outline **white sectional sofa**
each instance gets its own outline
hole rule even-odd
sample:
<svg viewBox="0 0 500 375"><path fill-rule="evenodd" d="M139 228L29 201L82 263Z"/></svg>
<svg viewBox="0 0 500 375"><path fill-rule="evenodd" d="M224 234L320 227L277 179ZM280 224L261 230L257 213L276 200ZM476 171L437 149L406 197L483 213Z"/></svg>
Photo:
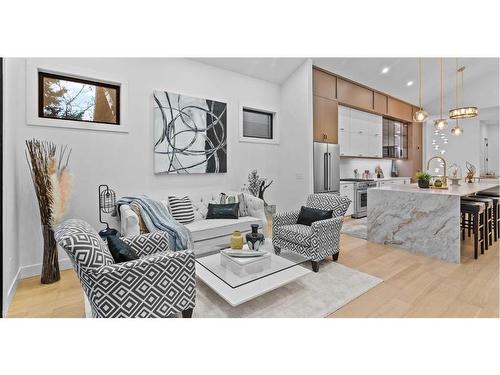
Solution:
<svg viewBox="0 0 500 375"><path fill-rule="evenodd" d="M213 219L205 220L209 203L215 204L219 203L220 193L191 194L185 193L181 196L188 195L193 205L195 217L195 221L185 225L191 233L193 239L195 255L206 253L220 248L228 246L231 234L236 230L241 231L243 235L251 231L251 224L258 224L261 232L267 237L267 221L264 209L264 201L249 194L244 194L248 210L249 216L240 217L237 219ZM128 237L140 234L139 225L139 220L137 216L127 204L120 207L120 213L121 221L120 226L122 235ZM168 199L159 199L168 208ZM225 192L229 195L236 195L239 193L231 192Z"/></svg>

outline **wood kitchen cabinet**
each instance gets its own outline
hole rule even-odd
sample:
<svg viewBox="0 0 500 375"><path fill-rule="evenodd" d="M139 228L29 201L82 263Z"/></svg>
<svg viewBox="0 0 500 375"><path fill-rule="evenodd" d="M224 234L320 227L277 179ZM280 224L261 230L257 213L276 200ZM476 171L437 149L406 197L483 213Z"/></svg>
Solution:
<svg viewBox="0 0 500 375"><path fill-rule="evenodd" d="M313 138L315 142L323 142L337 144L338 142L338 105L337 101L314 95L313 98Z"/></svg>
<svg viewBox="0 0 500 375"><path fill-rule="evenodd" d="M387 114L387 96L379 93L378 92L374 92L374 101L373 99L374 107L374 111L381 114Z"/></svg>
<svg viewBox="0 0 500 375"><path fill-rule="evenodd" d="M373 91L371 90L351 82L338 78L337 81L337 98L339 102L347 104L357 108L369 110L373 110Z"/></svg>
<svg viewBox="0 0 500 375"><path fill-rule="evenodd" d="M337 80L336 76L327 73L313 68L313 95L318 96L332 100L337 100L337 95L336 90Z"/></svg>
<svg viewBox="0 0 500 375"><path fill-rule="evenodd" d="M388 96L387 110L387 114L392 117L405 121L410 122L412 121L413 113L413 106L407 103L397 99Z"/></svg>
<svg viewBox="0 0 500 375"><path fill-rule="evenodd" d="M414 122L408 124L408 159L398 161L399 174L405 176L412 176L412 182L416 182L415 176L416 172L422 171L423 165L422 143L423 137L422 128L422 124Z"/></svg>

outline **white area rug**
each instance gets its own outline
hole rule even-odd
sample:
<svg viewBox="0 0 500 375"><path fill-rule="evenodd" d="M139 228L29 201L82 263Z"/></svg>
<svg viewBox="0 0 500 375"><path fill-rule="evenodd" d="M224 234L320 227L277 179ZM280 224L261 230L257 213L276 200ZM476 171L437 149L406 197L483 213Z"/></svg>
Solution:
<svg viewBox="0 0 500 375"><path fill-rule="evenodd" d="M353 219L345 221L342 226L341 233L349 235L355 237L363 239L367 239L367 218L366 217L359 219Z"/></svg>
<svg viewBox="0 0 500 375"><path fill-rule="evenodd" d="M233 308L202 282L197 279L197 287L196 304L192 318L320 318L325 317L371 289L384 280L330 261L320 263L320 269L318 273L312 272L295 281L239 306ZM85 296L85 314L87 318L91 318L90 307ZM303 266L310 267L310 263Z"/></svg>
<svg viewBox="0 0 500 375"><path fill-rule="evenodd" d="M330 261L321 263L319 273L312 272L293 282L248 302L236 307L232 307L202 282L197 280L197 288L196 305L194 310L193 317L200 318L316 318L325 317L382 282L382 279L366 274Z"/></svg>

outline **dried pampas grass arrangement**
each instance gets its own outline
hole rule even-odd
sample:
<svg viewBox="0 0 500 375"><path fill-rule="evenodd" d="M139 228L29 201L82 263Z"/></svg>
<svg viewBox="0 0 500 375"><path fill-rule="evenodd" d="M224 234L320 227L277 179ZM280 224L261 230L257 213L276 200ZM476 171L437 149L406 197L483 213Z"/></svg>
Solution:
<svg viewBox="0 0 500 375"><path fill-rule="evenodd" d="M71 150L67 150L67 146L61 146L57 156L57 148L55 143L33 139L26 141L26 157L38 202L42 227L42 232L44 240L43 261L42 267L41 282L44 284L52 283L60 279L58 259L56 243L54 237L53 227L61 221L64 214L67 209L72 187L72 176L68 168L69 159L71 154Z"/></svg>

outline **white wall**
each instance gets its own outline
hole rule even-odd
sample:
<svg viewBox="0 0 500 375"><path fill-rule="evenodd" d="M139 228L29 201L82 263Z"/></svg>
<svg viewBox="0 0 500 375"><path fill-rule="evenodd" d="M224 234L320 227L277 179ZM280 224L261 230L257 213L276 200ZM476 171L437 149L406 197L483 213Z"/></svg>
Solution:
<svg viewBox="0 0 500 375"><path fill-rule="evenodd" d="M340 178L354 178L354 169L358 169L359 175L361 176L365 170L369 170L375 176L375 168L379 165L382 169L385 177L391 177L391 160L377 160L373 159L351 158L342 158L340 162Z"/></svg>
<svg viewBox="0 0 500 375"><path fill-rule="evenodd" d="M11 233L19 232L17 244L8 243L5 254L19 254L19 263L14 256L11 263L6 262L6 268L15 272L20 265L24 276L39 273L42 256L42 241L37 204L24 155L24 140L34 137L68 145L73 149L70 166L76 180L71 205L67 216L82 218L98 228L97 185L107 183L120 196L130 194L149 194L154 197L163 197L170 193L185 193L202 190L221 191L228 189L239 189L246 182L249 171L256 168L259 174L275 181L266 193L266 200L270 203L284 204L290 200L285 191L296 191L295 181L280 180L285 173L279 166L284 157L278 145L239 142L238 127L238 110L240 102L260 104L279 109L281 94L291 98L283 101L304 106L296 109L288 107L280 118L283 147L291 151L299 149L307 150L309 142L306 147L297 147L286 133L287 127L301 136L307 135L308 131L297 129L298 125L306 127L312 124L300 112L310 104L303 102L304 94L286 89L306 90L305 66L295 80L285 83L283 90L277 85L185 59L94 59L44 59L57 65L96 71L101 75L107 73L124 77L128 84L128 113L129 133L119 133L32 126L26 124L25 98L26 90L25 59L8 59L6 67L8 90L6 94L7 132L12 135L6 152L10 153L7 181L12 181L12 190L7 192L10 211L6 215ZM152 132L152 93L155 88L223 101L228 104L228 173L216 175L153 175ZM297 162L297 170L307 178L307 160L298 155L293 155ZM307 183L299 180L296 185L301 197Z"/></svg>
<svg viewBox="0 0 500 375"><path fill-rule="evenodd" d="M480 172L481 164L481 133L479 119L475 118L464 120L460 122L460 126L464 129L464 133L458 137L451 134L450 130L454 125L454 121L449 120L448 127L445 131L449 141L443 148L447 152L443 156L447 163L448 167L455 163L462 168L462 172L464 175L466 170L465 166L467 161L473 164ZM429 117L424 126L424 162L423 167L425 170L427 161L433 156L438 155L438 151L435 151L431 145L433 137L433 122L436 117Z"/></svg>
<svg viewBox="0 0 500 375"><path fill-rule="evenodd" d="M494 173L499 176L499 151L500 153L499 144L499 124L486 124L481 121L481 137L480 141L481 145L481 173ZM487 168L485 168L484 157L485 157L486 149L484 146L484 138L488 138L488 161Z"/></svg>
<svg viewBox="0 0 500 375"><path fill-rule="evenodd" d="M281 138L278 163L279 167L279 190L280 194L277 200L279 210L285 210L296 209L305 203L307 195L313 192L313 171L312 167L313 151L313 132L312 125L313 121L312 108L312 60L307 60L281 85Z"/></svg>
<svg viewBox="0 0 500 375"><path fill-rule="evenodd" d="M3 200L3 241L2 245L3 265L3 299L4 305L2 310L5 313L15 290L15 285L20 263L20 255L18 247L17 234L17 225L18 219L16 206L17 198L17 186L14 166L15 158L15 128L9 124L15 123L16 116L15 112L8 111L6 109L16 105L15 95L22 87L22 82L10 79L4 73L4 86L3 99L4 103L3 122ZM10 62L4 58L4 72L6 72Z"/></svg>

